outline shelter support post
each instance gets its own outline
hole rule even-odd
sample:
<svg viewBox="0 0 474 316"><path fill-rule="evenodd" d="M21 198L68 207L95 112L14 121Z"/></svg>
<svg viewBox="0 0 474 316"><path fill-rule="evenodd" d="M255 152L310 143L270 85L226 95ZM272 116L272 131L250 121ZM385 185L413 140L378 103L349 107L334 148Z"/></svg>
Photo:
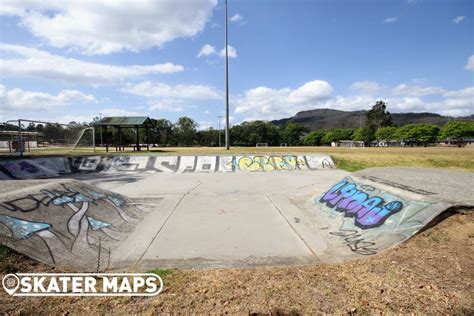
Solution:
<svg viewBox="0 0 474 316"><path fill-rule="evenodd" d="M139 129L138 125L134 126L136 127L136 147L137 151L140 151L139 136Z"/></svg>
<svg viewBox="0 0 474 316"><path fill-rule="evenodd" d="M107 125L103 126L104 130L104 137L106 149L106 152L108 152L108 143L107 130L107 126L105 126Z"/></svg>
<svg viewBox="0 0 474 316"><path fill-rule="evenodd" d="M146 131L146 139L147 151L149 151L149 130L148 126L145 127Z"/></svg>

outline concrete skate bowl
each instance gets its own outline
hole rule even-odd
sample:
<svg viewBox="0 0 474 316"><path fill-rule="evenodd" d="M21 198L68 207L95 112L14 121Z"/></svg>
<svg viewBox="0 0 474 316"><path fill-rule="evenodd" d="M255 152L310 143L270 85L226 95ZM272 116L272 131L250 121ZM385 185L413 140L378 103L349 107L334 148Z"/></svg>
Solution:
<svg viewBox="0 0 474 316"><path fill-rule="evenodd" d="M323 155L149 156L49 157L0 161L0 240L1 244L46 264L86 271L115 271L124 270L145 271L156 267L197 268L241 267L309 264L319 262L339 262L375 255L408 239L453 205L474 205L469 189L474 186L473 173L407 168L374 168L352 173L337 169L331 157Z"/></svg>

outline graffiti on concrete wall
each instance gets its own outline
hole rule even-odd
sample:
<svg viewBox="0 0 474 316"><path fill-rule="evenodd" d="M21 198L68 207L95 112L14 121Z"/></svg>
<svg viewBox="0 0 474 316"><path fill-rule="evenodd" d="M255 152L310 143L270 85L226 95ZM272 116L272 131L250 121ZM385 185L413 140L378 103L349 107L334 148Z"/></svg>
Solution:
<svg viewBox="0 0 474 316"><path fill-rule="evenodd" d="M246 171L263 171L286 170L292 170L303 169L306 165L304 158L299 158L298 156L286 155L274 155L270 156L250 156L234 157L231 163L234 165L235 170Z"/></svg>
<svg viewBox="0 0 474 316"><path fill-rule="evenodd" d="M335 244L341 242L353 253L361 255L372 255L377 253L378 249L384 249L413 235L431 219L432 212L427 211L432 202L423 199L417 200L402 198L379 188L376 183L368 182L364 180L358 181L348 177L334 185L321 195L314 198L315 205L319 208L318 216L328 216L323 219L332 228L328 234L334 237Z"/></svg>
<svg viewBox="0 0 474 316"><path fill-rule="evenodd" d="M53 177L59 174L51 174L47 169L43 169L39 164L34 161L30 160L16 160L14 161L4 161L0 162L0 170L11 178L16 179L29 179L38 178Z"/></svg>
<svg viewBox="0 0 474 316"><path fill-rule="evenodd" d="M357 253L361 255L372 255L376 254L378 249L374 248L375 242L366 241L360 233L356 230L339 230L341 231L332 232L328 233L334 236L337 236L343 239L343 244L347 246L352 252Z"/></svg>
<svg viewBox="0 0 474 316"><path fill-rule="evenodd" d="M0 172L9 178L18 179L28 179L57 177L63 174L82 172L174 172L180 173L195 172L207 173L212 172L245 172L295 170L314 170L335 168L334 164L330 156L302 155L257 155L235 156L138 156L121 155L117 156L96 156L67 158L63 157L28 159L0 162Z"/></svg>
<svg viewBox="0 0 474 316"><path fill-rule="evenodd" d="M402 202L397 200L393 201L385 201L382 197L375 195L370 195L372 188L354 183L346 179L335 185L330 189L321 197L320 202L323 203L339 212L344 212L345 217L355 217L355 225L362 229L367 229L377 227L383 224L387 218L402 210L403 206Z"/></svg>
<svg viewBox="0 0 474 316"><path fill-rule="evenodd" d="M141 218L139 211L124 198L119 195L87 187L70 186L63 184L58 188L44 190L0 203L0 239L10 247L21 252L28 252L33 257L41 261L54 265L77 266L77 262L82 262L85 267L95 267L99 270L106 269L110 262L110 251L118 241L123 240Z"/></svg>

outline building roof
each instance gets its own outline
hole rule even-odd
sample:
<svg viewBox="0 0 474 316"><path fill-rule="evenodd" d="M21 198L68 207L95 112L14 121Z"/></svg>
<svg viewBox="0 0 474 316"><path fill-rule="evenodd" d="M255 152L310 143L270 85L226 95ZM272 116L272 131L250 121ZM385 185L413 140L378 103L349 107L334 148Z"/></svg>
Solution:
<svg viewBox="0 0 474 316"><path fill-rule="evenodd" d="M43 134L38 132L21 131L22 136L43 136ZM0 131L0 135L8 135L17 136L19 135L19 131Z"/></svg>
<svg viewBox="0 0 474 316"><path fill-rule="evenodd" d="M151 119L150 118L145 116L129 117L121 116L123 117L105 117L103 118L99 121L93 124L99 126L110 126L131 127L139 126L142 127L153 127L154 125Z"/></svg>

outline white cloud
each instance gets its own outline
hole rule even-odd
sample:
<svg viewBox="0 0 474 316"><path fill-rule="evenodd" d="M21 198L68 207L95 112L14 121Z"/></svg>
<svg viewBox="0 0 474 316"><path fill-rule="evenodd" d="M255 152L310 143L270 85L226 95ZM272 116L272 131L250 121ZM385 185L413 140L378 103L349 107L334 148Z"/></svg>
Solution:
<svg viewBox="0 0 474 316"><path fill-rule="evenodd" d="M471 55L468 59L468 60L465 66L465 69L469 71L474 71L474 55Z"/></svg>
<svg viewBox="0 0 474 316"><path fill-rule="evenodd" d="M304 84L300 87L296 89L285 88L281 89L273 89L266 87L259 87L245 91L244 96L235 100L236 107L234 113L246 113L255 119L275 119L293 115L303 110L316 108L323 101L329 98L332 92L332 87L327 81L315 80Z"/></svg>
<svg viewBox="0 0 474 316"><path fill-rule="evenodd" d="M91 123L96 115L66 115L64 116L49 116L45 118L41 118L41 117L35 119L46 122L51 122L63 124L68 124L72 122L81 123Z"/></svg>
<svg viewBox="0 0 474 316"><path fill-rule="evenodd" d="M387 17L389 18L385 18L383 22L384 23L394 23L398 21L398 17Z"/></svg>
<svg viewBox="0 0 474 316"><path fill-rule="evenodd" d="M365 109L369 109L373 105L377 99L374 97L367 95L357 95L353 96L337 96L326 101L320 104L320 108L327 108L339 110L349 111Z"/></svg>
<svg viewBox="0 0 474 316"><path fill-rule="evenodd" d="M119 66L86 62L77 59L67 58L36 49L22 46L5 44L0 44L0 51L11 53L22 56L21 58L0 59L0 71L3 76L8 75L24 75L78 83L95 85L117 83L124 79L159 73L174 73L184 70L183 66L170 63L150 65L141 65Z"/></svg>
<svg viewBox="0 0 474 316"><path fill-rule="evenodd" d="M444 97L451 98L474 98L474 87L468 87L463 89L454 91L449 91L445 93L444 92ZM474 99L470 100L474 102Z"/></svg>
<svg viewBox="0 0 474 316"><path fill-rule="evenodd" d="M470 109L472 114L474 111L474 86L472 87L468 87L460 90L454 91L449 91L443 94L445 99L444 102L445 108L450 109Z"/></svg>
<svg viewBox="0 0 474 316"><path fill-rule="evenodd" d="M201 57L202 56L208 56L212 55L216 53L216 51L214 47L208 44L205 44L201 49L197 56L197 58Z"/></svg>
<svg viewBox="0 0 474 316"><path fill-rule="evenodd" d="M231 58L236 58L237 56L237 52L235 48L229 45L228 46L228 57ZM219 56L224 57L225 57L225 46L224 48L220 50Z"/></svg>
<svg viewBox="0 0 474 316"><path fill-rule="evenodd" d="M236 105L235 114L246 114L245 120L253 120L262 119L271 120L292 116L300 111L321 108L328 108L346 111L363 110L368 110L374 105L376 101L381 99L387 102L389 111L393 113L404 112L431 112L454 116L469 115L474 113L474 87L468 87L459 90L449 91L443 88L434 86L411 86L404 84L399 85L393 88L384 88L376 82L360 81L350 85L357 94L348 96L337 96L331 97L332 87L326 81L314 81L305 84L297 89L284 88L279 90L266 87L259 87L247 90L243 96L233 100L232 104Z"/></svg>
<svg viewBox="0 0 474 316"><path fill-rule="evenodd" d="M468 87L460 90L452 91L437 87L429 87L425 88L415 87L415 89L402 89L397 97L383 97L382 99L387 102L389 111L394 112L432 112L444 115L460 116L463 115L470 115L474 113L474 87ZM325 107L343 110L350 110L369 109L377 99L369 96L354 96L352 97L338 97L329 100L323 104ZM440 96L437 101L427 101L421 97L428 95L430 90ZM403 90L407 94L401 94Z"/></svg>
<svg viewBox="0 0 474 316"><path fill-rule="evenodd" d="M213 128L213 122L207 121L201 121L197 124L199 124L198 129L199 130L207 130L211 128ZM223 136L221 140L224 141Z"/></svg>
<svg viewBox="0 0 474 316"><path fill-rule="evenodd" d="M151 100L147 103L149 104L148 110L152 111L161 110L159 111L174 112L183 112L184 110L183 106L182 105L182 100L167 99L163 99L161 100Z"/></svg>
<svg viewBox="0 0 474 316"><path fill-rule="evenodd" d="M453 19L453 23L458 24L462 22L464 19L465 21L465 16L458 16Z"/></svg>
<svg viewBox="0 0 474 316"><path fill-rule="evenodd" d="M315 80L306 83L301 86L295 90L291 91L287 99L291 104L300 104L311 103L319 101L328 98L331 94L333 90L332 86L328 82L319 80Z"/></svg>
<svg viewBox="0 0 474 316"><path fill-rule="evenodd" d="M53 95L42 92L27 91L17 88L8 90L4 85L0 85L0 102L2 111L48 111L56 108L70 105L74 103L84 103L97 102L94 96L85 94L76 90L62 90L57 95Z"/></svg>
<svg viewBox="0 0 474 316"><path fill-rule="evenodd" d="M436 95L444 93L446 90L440 87L434 86L423 87L421 86L412 86L405 84L399 84L399 85L393 88L392 90L392 94L395 95L402 95L412 97L418 97L430 95Z"/></svg>
<svg viewBox="0 0 474 316"><path fill-rule="evenodd" d="M225 47L223 48L218 52L216 50L213 46L209 44L205 44L201 49L197 55L197 59L203 56L208 56L217 55L221 57L225 57ZM237 56L237 52L235 48L229 45L228 46L228 54L229 58L236 58Z"/></svg>
<svg viewBox="0 0 474 316"><path fill-rule="evenodd" d="M117 116L139 116L146 115L142 112L131 111L127 110L118 108L105 108L107 109L102 109L97 113L102 113L100 114L104 117Z"/></svg>
<svg viewBox="0 0 474 316"><path fill-rule="evenodd" d="M151 98L159 97L159 98L182 99L191 99L206 100L219 99L220 97L219 93L212 87L204 85L187 85L181 84L172 86L162 83L147 81L146 81L135 84L131 83L125 83L121 90L121 91L140 96Z"/></svg>
<svg viewBox="0 0 474 316"><path fill-rule="evenodd" d="M24 27L34 35L53 47L70 48L85 54L106 54L124 51L138 51L156 46L160 46L175 39L194 36L203 30L218 0L200 0L186 1L164 0L142 0L131 3L126 1L87 1L79 0L57 1L52 0L36 1L26 1L4 0L0 8L0 15L11 15L18 16L21 20L20 25Z"/></svg>
<svg viewBox="0 0 474 316"><path fill-rule="evenodd" d="M243 17L239 14L237 13L233 15L230 19L231 22L239 22L243 20Z"/></svg>
<svg viewBox="0 0 474 316"><path fill-rule="evenodd" d="M370 94L378 92L381 88L381 87L377 82L371 81L358 81L353 83L350 87L353 90L358 91L362 93Z"/></svg>

